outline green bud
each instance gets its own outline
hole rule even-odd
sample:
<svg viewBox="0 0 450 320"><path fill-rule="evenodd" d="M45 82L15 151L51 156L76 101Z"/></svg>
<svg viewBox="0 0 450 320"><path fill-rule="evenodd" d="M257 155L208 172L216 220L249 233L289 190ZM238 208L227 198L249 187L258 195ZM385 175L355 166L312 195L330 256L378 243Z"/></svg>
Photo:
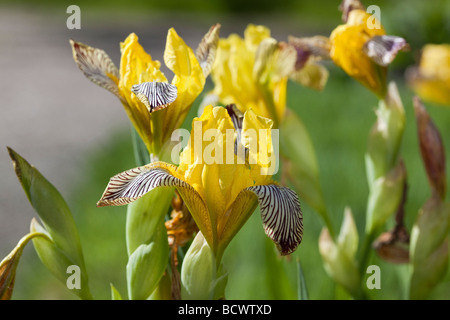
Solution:
<svg viewBox="0 0 450 320"><path fill-rule="evenodd" d="M357 230L356 225L353 218L352 212L350 208L346 207L344 213L344 219L342 223L339 235L337 241L337 243L341 250L347 253L348 256L354 258L356 254L358 246L359 239Z"/></svg>
<svg viewBox="0 0 450 320"><path fill-rule="evenodd" d="M319 238L319 249L324 265L324 267L329 276L334 279L335 282L343 286L348 292L354 296L358 295L359 285L359 274L356 262L353 258L348 256L348 254L344 251L334 242L329 233L327 228L324 228Z"/></svg>
<svg viewBox="0 0 450 320"><path fill-rule="evenodd" d="M225 288L227 279L227 274L220 268L216 273L216 263L214 254L201 232L199 232L194 239L187 252L184 258L181 270L182 293L182 299L189 300L206 300L223 298Z"/></svg>
<svg viewBox="0 0 450 320"><path fill-rule="evenodd" d="M440 282L446 273L448 268L449 248L449 236L448 236L450 216L450 204L441 201L439 197L432 197L424 206L420 211L411 233L410 257L412 266L412 272L410 290L410 295L411 299L424 299L430 294L432 289Z"/></svg>
<svg viewBox="0 0 450 320"><path fill-rule="evenodd" d="M366 216L366 234L371 234L378 228L384 225L390 216L395 213L402 199L404 182L406 178L406 171L403 162L401 162L385 176L377 178L370 187L368 204Z"/></svg>
<svg viewBox="0 0 450 320"><path fill-rule="evenodd" d="M169 249L166 229L163 220L161 220L152 239L149 244L142 244L130 255L127 266L127 285L130 300L143 300L149 298L152 293L156 288L167 266L169 254Z"/></svg>
<svg viewBox="0 0 450 320"><path fill-rule="evenodd" d="M376 110L377 120L369 135L368 148L366 155L366 167L369 186L373 184L378 178L386 175L397 163L399 150L405 126L405 112L395 83L391 82L389 85L389 89L385 99L380 101L378 109Z"/></svg>
<svg viewBox="0 0 450 320"><path fill-rule="evenodd" d="M164 187L154 189L141 198L127 205L126 235L128 254L131 255L141 244L149 244L165 214L168 212L174 193L174 188L168 187Z"/></svg>
<svg viewBox="0 0 450 320"><path fill-rule="evenodd" d="M16 271L21 256L24 249L26 245L32 238L37 237L47 237L47 235L42 233L37 232L33 232L28 234L20 239L18 243L11 253L3 259L0 263L0 300L7 300L11 299L12 294L14 286Z"/></svg>
<svg viewBox="0 0 450 320"><path fill-rule="evenodd" d="M338 283L344 287L348 292L354 296L358 296L360 290L359 283L359 273L355 257L356 255L359 239L355 223L350 209L346 208L344 218L337 241L337 242L334 241L326 228L323 229L319 238L319 250L323 260L326 272Z"/></svg>
<svg viewBox="0 0 450 320"><path fill-rule="evenodd" d="M74 293L82 299L93 299L89 290L87 274L85 269L78 265L77 262L68 257L65 253L55 242L51 237L50 233L45 230L44 227L39 224L36 219L33 219L30 226L31 233L37 233L44 234L46 237L36 237L32 239L34 247L41 261L54 276L63 283ZM80 270L79 274L75 275L78 279L76 280L78 285L69 288L68 284L71 276L70 269L73 265Z"/></svg>

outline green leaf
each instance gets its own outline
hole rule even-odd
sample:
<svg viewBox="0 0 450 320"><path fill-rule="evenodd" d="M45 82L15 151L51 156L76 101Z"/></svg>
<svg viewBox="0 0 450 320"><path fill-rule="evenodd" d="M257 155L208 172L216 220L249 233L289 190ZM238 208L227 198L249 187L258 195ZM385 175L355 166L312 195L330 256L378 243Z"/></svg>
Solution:
<svg viewBox="0 0 450 320"><path fill-rule="evenodd" d="M127 248L129 257L141 244L149 244L155 232L157 226L162 217L168 212L174 193L174 188L156 188L143 197L132 203L127 206L127 215L126 230ZM132 127L132 141L136 164L142 166L150 163L150 157L147 148L134 127Z"/></svg>
<svg viewBox="0 0 450 320"><path fill-rule="evenodd" d="M329 229L332 236L334 237L334 231L327 210L320 181L319 170L318 164L314 147L308 131L306 127L299 117L293 112L288 109L286 115L281 123L279 132L280 136L280 152L284 160L283 165L283 172L303 202L305 202L320 215Z"/></svg>
<svg viewBox="0 0 450 320"><path fill-rule="evenodd" d="M40 233L45 235L45 237L36 237L32 239L36 251L41 261L54 276L63 283L67 285L68 278L70 277L70 273L68 271L69 266L78 266L80 269L80 289L74 288L69 290L83 299L93 299L89 290L86 270L80 266L63 252L55 243L48 232L38 223L36 219L33 219L31 223L30 230L33 233Z"/></svg>
<svg viewBox="0 0 450 320"><path fill-rule="evenodd" d="M110 286L111 288L111 299L114 300L123 300L122 297L119 292L114 286L111 282Z"/></svg>
<svg viewBox="0 0 450 320"><path fill-rule="evenodd" d="M370 234L380 227L382 227L389 217L395 213L401 201L403 194L404 181L406 178L405 168L403 162L401 162L385 176L376 179L370 187L366 217L366 234Z"/></svg>
<svg viewBox="0 0 450 320"><path fill-rule="evenodd" d="M162 219L150 244L142 244L130 255L127 267L127 281L129 298L132 300L143 300L148 298L156 288L167 266L169 254L169 249L166 228Z"/></svg>
<svg viewBox="0 0 450 320"><path fill-rule="evenodd" d="M264 242L264 262L266 274L267 284L271 294L271 299L280 300L286 300L295 299L296 295L295 286L289 277L287 272L288 266L286 262L286 258L282 257L279 253L279 251L275 249L271 240L267 237Z"/></svg>
<svg viewBox="0 0 450 320"><path fill-rule="evenodd" d="M12 149L8 147L9 154L13 162L16 174L32 206L39 215L46 230L49 234L52 240L68 258L81 268L84 269L84 261L80 241L75 223L71 213L65 201L56 188L33 166L32 166L23 158Z"/></svg>
<svg viewBox="0 0 450 320"><path fill-rule="evenodd" d="M132 142L134 154L135 159L137 166L142 166L149 163L150 161L150 157L147 148L145 144L142 140L134 127L134 126L131 127L132 133L131 132L132 138Z"/></svg>
<svg viewBox="0 0 450 320"><path fill-rule="evenodd" d="M46 234L46 238L41 237L33 239L33 243L37 253L44 265L60 280L65 284L68 277L67 272L68 267L74 265L80 268L82 289L75 289L74 293L83 298L89 299L92 298L87 283L87 275L78 232L72 215L64 199L55 187L34 167L12 149L8 147L8 151L13 163L16 174L32 206L38 214L43 224L43 227L33 218L31 225L31 231Z"/></svg>
<svg viewBox="0 0 450 320"><path fill-rule="evenodd" d="M174 187L162 187L154 189L141 198L127 205L126 235L128 254L131 255L141 244L149 244L154 235L161 220L163 220L169 209L174 193Z"/></svg>
<svg viewBox="0 0 450 320"><path fill-rule="evenodd" d="M299 259L297 259L298 280L297 286L297 290L298 300L309 300L309 296L307 288L306 281L304 276L302 267Z"/></svg>

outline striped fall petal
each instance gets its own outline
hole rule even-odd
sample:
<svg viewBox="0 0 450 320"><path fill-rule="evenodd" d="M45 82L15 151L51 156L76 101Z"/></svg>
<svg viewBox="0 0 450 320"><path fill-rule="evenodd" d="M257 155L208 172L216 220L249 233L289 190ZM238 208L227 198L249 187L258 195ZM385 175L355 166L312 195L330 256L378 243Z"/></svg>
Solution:
<svg viewBox="0 0 450 320"><path fill-rule="evenodd" d="M140 198L152 190L157 187L170 186L174 186L178 185L182 187L187 187L186 183L178 179L169 173L170 166L164 163L157 162L150 164L125 171L116 175L111 178L107 187L101 198L97 204L98 207L114 205L115 206L128 204Z"/></svg>
<svg viewBox="0 0 450 320"><path fill-rule="evenodd" d="M242 226L248 217L248 211L253 212L256 206L254 200L258 200L260 207L262 221L266 235L273 240L282 255L292 254L302 241L303 227L303 219L299 199L295 192L287 188L273 184L267 185L256 185L245 189L240 192L230 211L225 222L221 223L221 230L214 230L212 224L214 223L208 213L205 203L201 197L190 184L176 177L173 172L176 167L162 162L154 162L154 163L125 171L111 178L109 183L97 206L118 206L128 204L138 199L157 187L176 187L182 197L203 234L209 243L215 243L216 234L221 234L222 246L227 244L239 229L236 225Z"/></svg>
<svg viewBox="0 0 450 320"><path fill-rule="evenodd" d="M212 223L205 204L202 198L191 185L175 176L176 167L172 165L162 162L154 162L150 164L125 171L116 175L111 178L101 198L97 203L97 207L110 206L116 206L125 205L135 201L157 187L176 187L197 224L202 231L208 242L213 243L213 232Z"/></svg>
<svg viewBox="0 0 450 320"><path fill-rule="evenodd" d="M118 83L120 76L119 71L105 51L100 49L91 47L77 41L69 40L73 50L73 57L78 67L89 80L103 88L104 88L120 98L120 95L118 87Z"/></svg>
<svg viewBox="0 0 450 320"><path fill-rule="evenodd" d="M376 63L381 66L388 66L395 58L398 52L407 50L409 47L405 39L397 36L383 35L381 36L375 36L365 43L363 50L369 58L370 58Z"/></svg>
<svg viewBox="0 0 450 320"><path fill-rule="evenodd" d="M158 82L155 81L151 82L145 82L137 85L133 85L131 91L136 94L140 101L146 106L150 113L164 108L168 106L177 98L177 89L174 85L164 82Z"/></svg>
<svg viewBox="0 0 450 320"><path fill-rule="evenodd" d="M210 29L205 35L202 39L197 48L196 52L196 56L199 62L204 74L205 78L210 74L215 58L215 56L219 39L219 33L221 25L219 24L214 24Z"/></svg>
<svg viewBox="0 0 450 320"><path fill-rule="evenodd" d="M302 213L299 199L296 193L290 189L285 187L281 187L274 184L269 185L255 185L246 189L254 193L258 197L263 224L266 235L273 240L282 255L290 254L295 251L302 240L303 230Z"/></svg>

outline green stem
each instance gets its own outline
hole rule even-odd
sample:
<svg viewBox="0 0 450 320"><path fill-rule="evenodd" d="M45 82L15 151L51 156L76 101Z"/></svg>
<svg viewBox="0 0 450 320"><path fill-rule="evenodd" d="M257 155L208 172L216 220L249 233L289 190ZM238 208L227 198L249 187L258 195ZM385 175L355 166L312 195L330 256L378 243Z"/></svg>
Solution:
<svg viewBox="0 0 450 320"><path fill-rule="evenodd" d="M327 209L325 207L319 210L318 211L319 215L322 217L332 239L336 239L336 234L332 223L329 216Z"/></svg>
<svg viewBox="0 0 450 320"><path fill-rule="evenodd" d="M359 263L359 270L361 278L361 280L366 271L368 263L370 259L370 256L372 252L372 243L376 234L373 229L372 231L365 235L364 241L362 247L361 246L361 251Z"/></svg>
<svg viewBox="0 0 450 320"><path fill-rule="evenodd" d="M155 155L159 155L161 150L162 144L162 135L163 137L162 128L162 121L161 116L163 115L155 113L157 114L152 114L152 117L150 121L151 122L152 142L152 149L151 154Z"/></svg>
<svg viewBox="0 0 450 320"><path fill-rule="evenodd" d="M368 263L369 263L372 251L372 243L374 239L376 233L373 229L370 233L366 234L361 248L359 264L359 268L360 286L358 290L354 295L354 298L360 300L368 300L368 297L366 293L363 288L365 283L364 280L364 276L366 273Z"/></svg>
<svg viewBox="0 0 450 320"><path fill-rule="evenodd" d="M273 126L274 130L279 128L280 120L277 113L277 109L273 100L273 96L269 89L268 90L269 84L267 83L263 83L265 84L261 84L261 90L265 101L267 106L267 109L270 115L273 122Z"/></svg>

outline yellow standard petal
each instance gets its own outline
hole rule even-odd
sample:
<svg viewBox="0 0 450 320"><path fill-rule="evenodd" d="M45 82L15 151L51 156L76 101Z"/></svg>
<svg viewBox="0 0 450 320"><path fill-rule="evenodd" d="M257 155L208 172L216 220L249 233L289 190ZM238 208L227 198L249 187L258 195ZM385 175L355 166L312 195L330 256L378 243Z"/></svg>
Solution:
<svg viewBox="0 0 450 320"><path fill-rule="evenodd" d="M178 174L183 176L184 180L189 182L202 197L207 205L211 215L221 216L236 198L238 193L243 189L253 184L249 169L246 167L245 163L238 164L236 155L234 153L234 139L236 134L235 129L226 109L221 107L206 106L201 118L195 118L192 123L191 137L188 145L180 156L180 165L177 170Z"/></svg>
<svg viewBox="0 0 450 320"><path fill-rule="evenodd" d="M271 180L271 176L275 174L277 158L274 152L271 134L272 130L273 120L259 116L250 109L244 115L242 134L242 142L244 147L248 148L249 160L248 160L251 167L252 176L256 184L265 184Z"/></svg>
<svg viewBox="0 0 450 320"><path fill-rule="evenodd" d="M259 115L273 119L277 124L284 114L286 102L286 89L289 73L294 68L296 57L296 51L280 45L276 40L270 37L270 30L263 26L258 26L250 24L244 32L244 38L232 33L228 38L220 39L215 62L212 73L212 77L215 84L214 92L224 104L235 104L243 112L251 108Z"/></svg>
<svg viewBox="0 0 450 320"><path fill-rule="evenodd" d="M152 150L152 130L150 120L152 116L149 112L147 108L131 90L132 86L141 83L154 81L163 82L167 82L166 78L160 70L160 62L152 60L152 58L143 48L139 43L137 35L132 32L121 45L120 79L118 86L120 94L124 101L123 105L129 117L137 131L149 150Z"/></svg>
<svg viewBox="0 0 450 320"><path fill-rule="evenodd" d="M264 39L269 38L271 34L270 30L266 27L261 25L257 25L249 24L244 32L245 42L247 49L255 54L257 50L259 45Z"/></svg>
<svg viewBox="0 0 450 320"><path fill-rule="evenodd" d="M171 84L176 86L178 90L178 98L172 103L170 107L163 111L164 115L163 142L170 137L174 129L179 127L183 122L191 106L195 100L203 90L206 81L202 68L193 51L176 32L172 27L168 32L164 56L164 60L167 67L174 72L174 77Z"/></svg>
<svg viewBox="0 0 450 320"><path fill-rule="evenodd" d="M430 44L423 48L420 64L413 77L409 78L411 86L414 90L422 99L436 103L450 106L450 44L444 44L438 45Z"/></svg>

